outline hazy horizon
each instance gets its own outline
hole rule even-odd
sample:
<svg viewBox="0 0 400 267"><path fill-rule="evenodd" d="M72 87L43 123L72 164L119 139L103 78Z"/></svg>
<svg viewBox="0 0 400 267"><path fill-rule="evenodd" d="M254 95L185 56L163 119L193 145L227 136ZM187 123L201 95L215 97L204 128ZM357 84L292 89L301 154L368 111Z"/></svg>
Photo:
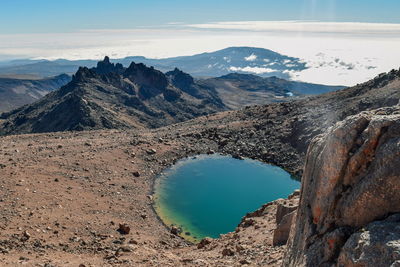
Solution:
<svg viewBox="0 0 400 267"><path fill-rule="evenodd" d="M102 0L80 2L76 0L65 2L59 1L39 0L34 2L25 0L17 1L6 0L2 5L5 13L0 19L0 60L23 59L100 59L107 55L113 58L122 58L130 56L144 56L150 58L162 58L191 55L218 50L234 46L260 47L293 57L297 57L306 62L309 69L291 74L292 79L316 83L350 85L366 81L380 73L399 68L400 56L398 49L400 42L400 19L397 14L400 9L400 2L392 0L385 1L369 0L328 0L324 1L308 0L291 1L251 0L245 2L236 0L227 2L206 0L201 2L191 3L180 0L165 1L155 0L145 2L120 0L110 2Z"/></svg>

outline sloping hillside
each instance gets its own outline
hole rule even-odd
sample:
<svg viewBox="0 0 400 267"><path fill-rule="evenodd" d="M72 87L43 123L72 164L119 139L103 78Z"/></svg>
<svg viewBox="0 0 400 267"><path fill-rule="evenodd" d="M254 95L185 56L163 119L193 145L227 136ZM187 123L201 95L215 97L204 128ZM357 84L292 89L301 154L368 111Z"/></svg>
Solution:
<svg viewBox="0 0 400 267"><path fill-rule="evenodd" d="M58 76L50 78L40 79L27 79L5 78L0 78L0 113L14 109L24 105L32 103L50 92L60 88L66 84L71 81L71 77L67 75L63 74Z"/></svg>
<svg viewBox="0 0 400 267"><path fill-rule="evenodd" d="M342 86L330 86L290 81L275 77L271 77L265 78L250 74L231 73L227 75L216 78L212 78L201 80L197 82L200 85L212 88L218 92L218 94L226 105L233 109L238 109L248 105L263 105L278 102L284 102L293 100L308 95L316 95L339 90L345 88Z"/></svg>

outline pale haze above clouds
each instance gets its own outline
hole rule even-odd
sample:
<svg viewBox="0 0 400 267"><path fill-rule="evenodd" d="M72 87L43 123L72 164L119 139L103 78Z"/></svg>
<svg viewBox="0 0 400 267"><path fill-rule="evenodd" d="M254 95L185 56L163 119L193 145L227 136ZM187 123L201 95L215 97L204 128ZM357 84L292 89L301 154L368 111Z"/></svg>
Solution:
<svg viewBox="0 0 400 267"><path fill-rule="evenodd" d="M293 57L298 57L307 63L308 69L304 71L290 73L291 77L295 80L326 84L351 85L363 82L383 72L400 67L400 24L358 23L345 23L306 21L242 21L240 22L221 22L202 24L193 24L173 23L159 27L113 30L82 30L78 32L66 33L31 34L16 34L0 35L0 58L39 58L54 59L58 58L75 59L99 59L106 55L116 58L120 58L128 56L142 56L158 58L187 55L218 50L231 46L249 46L265 48ZM247 68L249 72L259 73L263 70ZM255 55L248 55L247 61L253 60Z"/></svg>

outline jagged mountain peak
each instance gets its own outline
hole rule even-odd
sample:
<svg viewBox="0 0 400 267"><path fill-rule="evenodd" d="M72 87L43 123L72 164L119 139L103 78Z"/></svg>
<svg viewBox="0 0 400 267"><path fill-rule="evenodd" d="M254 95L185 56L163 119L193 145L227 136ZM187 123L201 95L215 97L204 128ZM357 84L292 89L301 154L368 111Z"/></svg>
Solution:
<svg viewBox="0 0 400 267"><path fill-rule="evenodd" d="M123 76L131 80L131 81L141 85L141 88L140 92L142 97L147 98L152 97L165 91L168 85L168 80L164 73L155 69L152 67L148 67L142 63L137 64L132 62L128 68L124 72Z"/></svg>
<svg viewBox="0 0 400 267"><path fill-rule="evenodd" d="M96 73L101 74L118 73L119 74L123 73L125 69L124 69L123 65L119 63L115 64L110 62L110 58L107 56L105 56L104 60L97 63L97 67L92 69L92 71L93 69Z"/></svg>
<svg viewBox="0 0 400 267"><path fill-rule="evenodd" d="M72 81L75 82L80 82L88 80L86 79L94 78L96 77L96 73L95 73L90 69L86 67L79 67L78 71L72 76Z"/></svg>
<svg viewBox="0 0 400 267"><path fill-rule="evenodd" d="M166 73L167 76L172 77L176 77L183 78L187 79L191 81L194 81L193 77L189 74L183 71L178 68L175 68L175 69Z"/></svg>
<svg viewBox="0 0 400 267"><path fill-rule="evenodd" d="M110 63L110 58L107 56L105 56L103 62L106 63Z"/></svg>
<svg viewBox="0 0 400 267"><path fill-rule="evenodd" d="M166 73L167 78L168 77L172 84L183 90L187 90L188 88L194 84L194 78L190 75L184 72L177 68L176 68L172 71L170 71Z"/></svg>
<svg viewBox="0 0 400 267"><path fill-rule="evenodd" d="M35 103L18 109L3 115L4 124L0 125L0 134L62 131L113 128L152 128L183 121L226 109L221 100L214 94L205 91L198 95L189 94L172 84L164 73L140 63L136 65L133 61L127 69L119 64L112 64L107 56L103 61L99 62L95 68L80 67L74 76L72 81L58 90L51 93ZM195 89L206 91L203 87Z"/></svg>

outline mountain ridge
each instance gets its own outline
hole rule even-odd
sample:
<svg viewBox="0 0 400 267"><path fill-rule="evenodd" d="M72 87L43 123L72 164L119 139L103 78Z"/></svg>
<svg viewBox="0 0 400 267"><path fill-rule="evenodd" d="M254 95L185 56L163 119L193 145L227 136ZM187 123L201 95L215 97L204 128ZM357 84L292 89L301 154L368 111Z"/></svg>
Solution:
<svg viewBox="0 0 400 267"><path fill-rule="evenodd" d="M202 85L216 90L223 101L230 109L239 109L245 106L256 105L263 105L278 102L284 102L291 101L309 96L321 94L340 90L346 88L341 86L329 86L291 81L288 81L274 76L265 78L251 74L231 73L220 77L198 80L197 82Z"/></svg>
<svg viewBox="0 0 400 267"><path fill-rule="evenodd" d="M152 67L148 67L141 63L137 64L133 62L127 69L120 64L110 63L108 56L92 68L80 67L70 83L51 93L32 105L22 107L13 111L0 115L5 121L1 130L2 133L21 133L112 128L128 128L159 127L163 125L182 121L202 115L224 110L225 106L217 97L206 93L202 99L192 96L173 86L165 75Z"/></svg>
<svg viewBox="0 0 400 267"><path fill-rule="evenodd" d="M286 71L294 71L303 70L307 68L305 63L298 58L282 55L271 50L262 48L246 47L229 47L225 49L188 56L182 56L158 59L147 58L142 56L131 56L124 58L110 60L114 63L120 63L127 67L132 61L152 66L164 72L170 71L176 67L193 76L198 77L215 77L224 75L232 72L255 73L252 71L257 71L259 75L268 76L277 76L288 79L291 78ZM53 61L45 60L19 60L0 63L0 74L24 74L37 75L42 77L53 76L62 73L72 74L76 72L80 66L85 66L89 68L96 66L97 60L72 60L58 59Z"/></svg>

